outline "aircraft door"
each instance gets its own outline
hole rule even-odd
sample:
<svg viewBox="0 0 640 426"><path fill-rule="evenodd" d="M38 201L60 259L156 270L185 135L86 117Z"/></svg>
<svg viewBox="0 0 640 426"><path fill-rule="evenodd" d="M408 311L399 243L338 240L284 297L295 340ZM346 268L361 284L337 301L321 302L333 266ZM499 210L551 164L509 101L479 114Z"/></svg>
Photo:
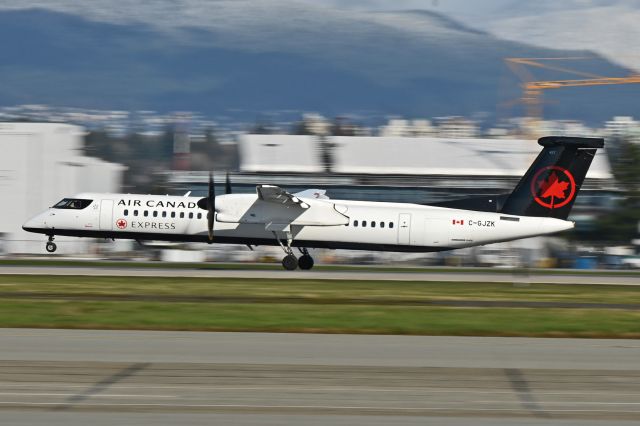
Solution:
<svg viewBox="0 0 640 426"><path fill-rule="evenodd" d="M111 231L113 228L113 207L114 203L113 200L101 200L100 214L99 223L99 229L102 230Z"/></svg>
<svg viewBox="0 0 640 426"><path fill-rule="evenodd" d="M399 215L398 226L398 245L409 245L410 243L411 214L407 213L402 213Z"/></svg>

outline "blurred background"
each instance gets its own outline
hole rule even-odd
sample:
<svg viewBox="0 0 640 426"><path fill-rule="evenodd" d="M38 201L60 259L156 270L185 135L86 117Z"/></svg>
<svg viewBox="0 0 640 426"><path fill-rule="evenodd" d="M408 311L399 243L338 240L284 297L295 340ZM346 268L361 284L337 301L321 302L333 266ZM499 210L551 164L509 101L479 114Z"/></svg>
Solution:
<svg viewBox="0 0 640 426"><path fill-rule="evenodd" d="M431 203L469 196L510 192L540 150L535 140L544 134L606 137L606 149L598 154L571 213L577 229L561 235L436 254L317 251L320 262L599 268L639 268L640 168L640 2L596 0L518 2L509 0L465 1L360 0L351 2L298 0L231 1L159 0L153 2L74 0L7 0L0 2L0 38L3 47L0 62L0 160L0 256L44 256L44 238L21 231L23 221L66 196L85 191L205 195L208 170L215 170L220 194L228 172L234 193L251 192L261 183L277 184L293 192L310 188L325 188L330 198ZM280 249L192 245L58 238L58 257L187 261L266 261L280 259Z"/></svg>

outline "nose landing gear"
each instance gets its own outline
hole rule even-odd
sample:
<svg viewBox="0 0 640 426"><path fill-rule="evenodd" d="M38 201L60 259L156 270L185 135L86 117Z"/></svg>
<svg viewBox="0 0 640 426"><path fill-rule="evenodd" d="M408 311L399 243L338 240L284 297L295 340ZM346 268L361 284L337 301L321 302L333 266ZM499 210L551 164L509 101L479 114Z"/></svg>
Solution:
<svg viewBox="0 0 640 426"><path fill-rule="evenodd" d="M56 251L57 249L57 245L53 242L54 238L54 236L52 235L50 235L45 247L47 252L52 253Z"/></svg>

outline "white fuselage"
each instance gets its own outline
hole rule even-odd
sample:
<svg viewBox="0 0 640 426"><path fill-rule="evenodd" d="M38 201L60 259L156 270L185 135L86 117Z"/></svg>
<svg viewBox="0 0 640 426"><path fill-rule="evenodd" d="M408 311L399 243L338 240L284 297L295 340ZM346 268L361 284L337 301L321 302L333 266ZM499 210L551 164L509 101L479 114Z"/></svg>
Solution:
<svg viewBox="0 0 640 426"><path fill-rule="evenodd" d="M237 243L255 245L275 245L288 238L292 245L309 248L316 247L395 251L436 251L467 247L558 232L572 228L573 222L552 218L518 216L411 204L305 198L301 199L310 207L304 209L299 206L285 207L262 200L255 194L229 194L216 197L213 243ZM64 235L145 240L188 241L208 242L207 211L197 207L198 197L157 196L153 195L88 193L76 195L76 199L91 200L90 204L81 209L51 208L25 223L23 229L48 235Z"/></svg>

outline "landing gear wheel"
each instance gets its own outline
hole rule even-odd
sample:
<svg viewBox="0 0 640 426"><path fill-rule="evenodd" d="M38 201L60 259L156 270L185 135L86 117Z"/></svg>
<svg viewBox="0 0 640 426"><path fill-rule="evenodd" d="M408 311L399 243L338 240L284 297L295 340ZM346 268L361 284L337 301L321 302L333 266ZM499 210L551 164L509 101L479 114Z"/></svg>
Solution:
<svg viewBox="0 0 640 426"><path fill-rule="evenodd" d="M57 247L57 245L53 242L47 242L46 245L46 251L50 253L52 253L56 251Z"/></svg>
<svg viewBox="0 0 640 426"><path fill-rule="evenodd" d="M293 255L289 255L285 256L282 261L282 264L285 269L290 271L295 270L298 266L298 262L297 258Z"/></svg>
<svg viewBox="0 0 640 426"><path fill-rule="evenodd" d="M314 265L314 261L312 257L307 254L303 254L298 260L298 265L301 270L308 270L312 269Z"/></svg>

